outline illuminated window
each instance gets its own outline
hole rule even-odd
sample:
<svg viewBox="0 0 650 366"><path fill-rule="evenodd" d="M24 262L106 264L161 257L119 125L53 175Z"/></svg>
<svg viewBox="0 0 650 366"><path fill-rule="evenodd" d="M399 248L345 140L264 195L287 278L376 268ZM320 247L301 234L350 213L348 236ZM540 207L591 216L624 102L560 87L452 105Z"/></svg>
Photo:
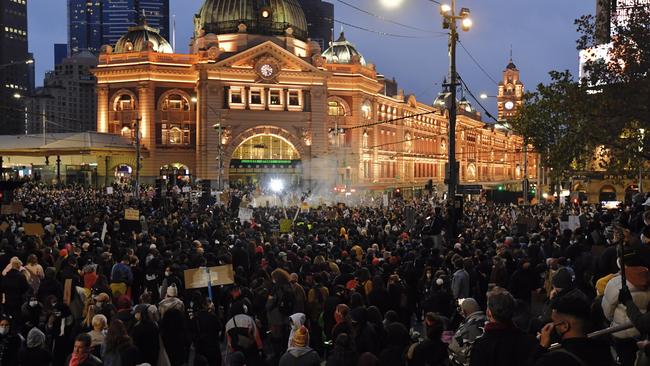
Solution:
<svg viewBox="0 0 650 366"><path fill-rule="evenodd" d="M295 160L300 159L298 151L287 141L275 135L257 135L246 140L236 148L232 156L235 159L275 160Z"/></svg>
<svg viewBox="0 0 650 366"><path fill-rule="evenodd" d="M362 147L364 148L368 148L368 132L366 131L364 131L362 138Z"/></svg>
<svg viewBox="0 0 650 366"><path fill-rule="evenodd" d="M366 101L362 106L361 109L363 118L367 119L371 119L372 117L372 107L370 102Z"/></svg>
<svg viewBox="0 0 650 366"><path fill-rule="evenodd" d="M328 104L328 115L331 116L345 116L345 108L341 102L337 101L329 101Z"/></svg>
<svg viewBox="0 0 650 366"><path fill-rule="evenodd" d="M182 129L176 126L172 126L168 124L162 124L162 144L167 145L186 145L190 144L190 130L187 128Z"/></svg>
<svg viewBox="0 0 650 366"><path fill-rule="evenodd" d="M135 101L130 94L122 94L117 98L115 103L114 106L115 111L127 111L134 110L135 108Z"/></svg>
<svg viewBox="0 0 650 366"><path fill-rule="evenodd" d="M173 110L174 111L187 111L190 109L188 100L184 97L178 94L169 94L164 100L162 106L162 110L165 111Z"/></svg>
<svg viewBox="0 0 650 366"><path fill-rule="evenodd" d="M128 127L123 127L121 131L121 136L129 138L131 138L133 137L132 130Z"/></svg>
<svg viewBox="0 0 650 366"><path fill-rule="evenodd" d="M282 104L280 91L278 90L273 90L269 91L269 104L272 105L280 105Z"/></svg>

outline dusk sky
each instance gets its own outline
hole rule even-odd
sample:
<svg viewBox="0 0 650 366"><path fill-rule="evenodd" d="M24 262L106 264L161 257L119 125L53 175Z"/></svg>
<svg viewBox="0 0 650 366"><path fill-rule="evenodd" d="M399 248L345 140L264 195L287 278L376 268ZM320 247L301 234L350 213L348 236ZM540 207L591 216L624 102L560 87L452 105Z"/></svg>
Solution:
<svg viewBox="0 0 650 366"><path fill-rule="evenodd" d="M577 17L595 12L595 0L546 0L542 1L524 0L458 0L458 7L466 7L471 10L474 26L471 32L460 34L460 40L493 79L500 80L502 71L507 64L511 45L513 50L513 59L528 90L533 89L536 84L548 81L548 71L568 69L577 74L578 56L574 41L578 38L573 22ZM383 7L380 0L344 0L375 15L431 32L424 32L395 25L358 11L336 0L331 0L335 5L335 19L374 31L416 37L412 38L391 37L343 26L347 38L355 44L367 61L376 64L379 72L389 77L395 77L407 94L414 93L419 101L430 103L440 89L440 85L448 70L447 37L436 33L442 31L438 6L427 0L403 0L400 7L393 9ZM35 54L37 73L37 85L41 85L44 72L53 68L53 43L67 43L66 16L66 0L32 0L28 2L29 30L29 49ZM177 19L177 52L186 52L192 30L192 20L203 0L171 0L171 12ZM474 63L460 46L458 52L458 71L476 96L483 92L496 95L496 85ZM494 98L484 103L492 113L496 110ZM336 35L340 32L342 25L336 24Z"/></svg>

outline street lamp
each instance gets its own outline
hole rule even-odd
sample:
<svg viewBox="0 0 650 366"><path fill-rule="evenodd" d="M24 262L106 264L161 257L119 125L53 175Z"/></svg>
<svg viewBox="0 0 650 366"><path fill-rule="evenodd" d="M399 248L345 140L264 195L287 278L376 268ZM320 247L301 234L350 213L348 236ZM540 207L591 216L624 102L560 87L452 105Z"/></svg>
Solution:
<svg viewBox="0 0 650 366"><path fill-rule="evenodd" d="M0 68L4 68L16 65L29 65L34 63L34 61L33 59L29 59L28 60L18 61L16 62L12 62L4 64L0 64Z"/></svg>
<svg viewBox="0 0 650 366"><path fill-rule="evenodd" d="M222 192L222 180L223 162L222 131L222 127L220 121L213 125L213 128L217 131L218 137L218 158L217 156L218 164L218 179L217 190ZM219 121L221 120L221 116L219 112L218 117Z"/></svg>
<svg viewBox="0 0 650 366"><path fill-rule="evenodd" d="M13 94L13 97L16 99L21 99L22 97L23 96L19 93L17 92Z"/></svg>

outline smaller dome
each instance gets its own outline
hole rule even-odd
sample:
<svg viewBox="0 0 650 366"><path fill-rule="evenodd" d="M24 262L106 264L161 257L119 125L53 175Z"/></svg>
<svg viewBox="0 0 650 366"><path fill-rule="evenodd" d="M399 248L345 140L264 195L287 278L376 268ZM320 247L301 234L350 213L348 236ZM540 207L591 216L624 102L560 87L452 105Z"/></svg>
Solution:
<svg viewBox="0 0 650 366"><path fill-rule="evenodd" d="M443 110L449 109L449 106L451 102L451 92L447 91L443 91L438 94L433 103L433 107Z"/></svg>
<svg viewBox="0 0 650 366"><path fill-rule="evenodd" d="M514 64L512 60L511 59L509 63L506 68L506 69L515 70L517 70L517 68L515 64Z"/></svg>
<svg viewBox="0 0 650 366"><path fill-rule="evenodd" d="M476 110L472 104L464 97L458 102L458 109L465 112L470 113L476 113Z"/></svg>
<svg viewBox="0 0 650 366"><path fill-rule="evenodd" d="M359 63L364 66L366 66L366 61L362 54L360 53L352 43L346 40L343 31L336 41L332 42L332 45L322 53L322 56L326 58L327 63L346 64L350 64L353 63L353 59L358 57Z"/></svg>
<svg viewBox="0 0 650 366"><path fill-rule="evenodd" d="M166 39L159 34L159 30L144 24L133 27L129 27L128 32L117 41L114 52L116 53L139 52L149 50L149 44L151 44L151 50L160 53L173 53L172 47Z"/></svg>

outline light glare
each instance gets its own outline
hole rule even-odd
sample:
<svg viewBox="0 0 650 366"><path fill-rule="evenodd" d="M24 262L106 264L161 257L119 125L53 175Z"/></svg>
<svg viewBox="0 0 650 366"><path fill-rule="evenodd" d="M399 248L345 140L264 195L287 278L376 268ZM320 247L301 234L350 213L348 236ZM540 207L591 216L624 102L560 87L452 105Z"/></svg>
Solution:
<svg viewBox="0 0 650 366"><path fill-rule="evenodd" d="M394 8L398 7L402 4L403 0L380 0L380 1L382 5L383 6L387 8Z"/></svg>
<svg viewBox="0 0 650 366"><path fill-rule="evenodd" d="M270 189L274 192L281 192L284 188L284 183L282 180L278 179L272 179L270 182Z"/></svg>

